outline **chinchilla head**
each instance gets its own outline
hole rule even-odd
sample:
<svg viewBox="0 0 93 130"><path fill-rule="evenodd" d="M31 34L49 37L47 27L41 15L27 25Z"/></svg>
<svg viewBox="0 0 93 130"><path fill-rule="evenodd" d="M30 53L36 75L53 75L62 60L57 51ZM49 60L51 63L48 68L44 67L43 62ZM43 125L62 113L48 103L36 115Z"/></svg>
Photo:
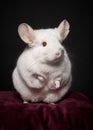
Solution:
<svg viewBox="0 0 93 130"><path fill-rule="evenodd" d="M30 52L32 57L33 55L33 58L41 62L46 63L56 63L62 61L62 60L64 57L65 54L66 56L66 51L62 44L62 43L65 39L67 36L68 35L70 26L67 20L63 20L59 25L59 26L55 28L41 29L37 29L35 30L27 24L25 23L20 24L18 28L18 32L21 39L27 44L28 44L27 50L28 48L29 54Z"/></svg>

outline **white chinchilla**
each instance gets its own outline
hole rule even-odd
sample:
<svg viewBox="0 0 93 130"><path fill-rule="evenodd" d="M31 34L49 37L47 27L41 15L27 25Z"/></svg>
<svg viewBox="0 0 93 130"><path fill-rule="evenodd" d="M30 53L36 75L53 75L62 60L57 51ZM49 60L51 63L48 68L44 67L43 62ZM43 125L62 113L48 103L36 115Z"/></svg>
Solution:
<svg viewBox="0 0 93 130"><path fill-rule="evenodd" d="M59 26L55 28L43 29L39 29L33 30L28 24L24 23L20 24L18 28L18 32L20 37L27 45L27 46L23 52L19 57L15 68L12 75L13 83L16 90L21 96L23 100L27 102L29 101L34 102L38 102L42 101L48 103L53 103L59 101L68 91L71 85L72 78L71 73L71 63L68 56L66 51L62 43L68 35L70 26L67 20L63 20L59 25Z"/></svg>

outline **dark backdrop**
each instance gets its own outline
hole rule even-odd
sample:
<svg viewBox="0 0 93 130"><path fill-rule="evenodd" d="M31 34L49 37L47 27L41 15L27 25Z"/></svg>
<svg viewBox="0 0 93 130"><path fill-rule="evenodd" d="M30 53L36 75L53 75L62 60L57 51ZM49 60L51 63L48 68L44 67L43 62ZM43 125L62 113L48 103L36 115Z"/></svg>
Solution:
<svg viewBox="0 0 93 130"><path fill-rule="evenodd" d="M59 25L59 24L63 19L67 19L69 22L71 26L70 30L71 30L69 35L67 39L64 42L64 46L65 46L67 50L72 63L72 72L73 76L72 89L83 92L85 94L89 97L93 98L92 72L92 67L93 69L92 62L92 44L93 40L92 31L92 13L91 4L90 2L86 2L82 3L78 0L78 2L74 1L75 2L67 1L49 1L39 1L39 2L34 0L34 1L27 2L29 1L21 1L15 3L13 0L12 3L7 2L0 4L1 8L0 14L0 41L1 39L0 46L0 71L1 69L0 76L0 91L3 91L14 90L12 82L12 72L16 64L17 57L18 57L25 47L25 46L19 37L17 32L17 28L20 23L25 22L31 25L34 29L43 28L55 27Z"/></svg>

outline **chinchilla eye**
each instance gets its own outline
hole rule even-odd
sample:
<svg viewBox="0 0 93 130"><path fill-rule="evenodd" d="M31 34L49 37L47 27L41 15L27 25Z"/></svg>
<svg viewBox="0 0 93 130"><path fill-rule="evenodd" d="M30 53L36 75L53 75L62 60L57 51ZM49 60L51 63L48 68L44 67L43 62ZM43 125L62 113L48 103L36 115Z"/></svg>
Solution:
<svg viewBox="0 0 93 130"><path fill-rule="evenodd" d="M42 41L42 45L45 47L47 44L48 43L44 41L43 43Z"/></svg>

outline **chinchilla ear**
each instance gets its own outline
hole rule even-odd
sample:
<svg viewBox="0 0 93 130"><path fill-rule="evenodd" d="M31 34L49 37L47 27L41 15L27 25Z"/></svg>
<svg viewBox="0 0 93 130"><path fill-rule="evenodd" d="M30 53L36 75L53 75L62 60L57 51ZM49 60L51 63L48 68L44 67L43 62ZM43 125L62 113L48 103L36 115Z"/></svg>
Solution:
<svg viewBox="0 0 93 130"><path fill-rule="evenodd" d="M32 43L35 38L34 30L27 24L25 23L23 23L19 25L18 28L18 33L20 37L25 43L30 44Z"/></svg>
<svg viewBox="0 0 93 130"><path fill-rule="evenodd" d="M68 21L66 19L64 20L59 24L58 29L59 32L61 36L62 40L64 40L67 36L70 30L68 29L70 29L70 25Z"/></svg>

